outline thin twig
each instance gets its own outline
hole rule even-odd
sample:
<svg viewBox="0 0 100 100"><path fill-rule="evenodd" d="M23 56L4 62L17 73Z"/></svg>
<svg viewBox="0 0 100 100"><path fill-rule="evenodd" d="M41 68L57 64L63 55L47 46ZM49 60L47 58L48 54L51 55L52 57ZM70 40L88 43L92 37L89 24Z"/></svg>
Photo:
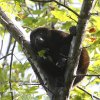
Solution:
<svg viewBox="0 0 100 100"><path fill-rule="evenodd" d="M74 75L74 77L83 76L100 76L100 75L97 75L93 74L95 75L91 75L81 74L77 74L79 75Z"/></svg>
<svg viewBox="0 0 100 100"><path fill-rule="evenodd" d="M73 10L69 7L55 0L46 0L48 1L41 0L43 1L37 0L32 0L30 1L37 2L41 2L45 3L49 2L53 2L57 3L57 4L62 6L66 8L73 13L78 17L80 17L78 13Z"/></svg>
<svg viewBox="0 0 100 100"><path fill-rule="evenodd" d="M12 88L11 77L12 66L13 58L13 54L16 43L16 42L15 40L14 45L12 49L11 60L10 64L10 68L9 81L10 88L11 96L12 100L14 99L13 96Z"/></svg>
<svg viewBox="0 0 100 100"><path fill-rule="evenodd" d="M7 45L6 56L9 52L10 48L12 39L12 35L10 34L9 38L8 47ZM7 57L7 55L4 59L4 63L6 61Z"/></svg>
<svg viewBox="0 0 100 100"><path fill-rule="evenodd" d="M86 93L91 96L91 99L93 97L97 99L98 100L100 100L100 98L97 97L88 92L84 89L78 86L76 87L78 88Z"/></svg>
<svg viewBox="0 0 100 100"><path fill-rule="evenodd" d="M66 8L70 11L74 13L77 17L80 17L78 13L77 13L73 10L67 6L62 4L63 3L57 2L59 1L54 0L55 4L56 2L57 4L62 6Z"/></svg>
<svg viewBox="0 0 100 100"><path fill-rule="evenodd" d="M48 1L40 0L30 0L36 2L41 2L45 3L49 2L53 2L55 0L46 0Z"/></svg>
<svg viewBox="0 0 100 100"><path fill-rule="evenodd" d="M0 58L0 60L1 60L10 55L12 54L10 53Z"/></svg>
<svg viewBox="0 0 100 100"><path fill-rule="evenodd" d="M42 85L39 83L23 83L25 82L19 84L20 86L23 85Z"/></svg>
<svg viewBox="0 0 100 100"><path fill-rule="evenodd" d="M19 61L19 64L20 62L22 66L23 65L21 61L14 55L16 54L13 54L15 58Z"/></svg>

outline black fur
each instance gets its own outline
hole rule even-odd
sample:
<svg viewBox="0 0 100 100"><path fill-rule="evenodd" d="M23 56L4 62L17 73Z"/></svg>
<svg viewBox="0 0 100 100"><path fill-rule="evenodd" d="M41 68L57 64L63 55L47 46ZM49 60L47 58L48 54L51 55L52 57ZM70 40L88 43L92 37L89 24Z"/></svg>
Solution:
<svg viewBox="0 0 100 100"><path fill-rule="evenodd" d="M69 51L70 47L73 36L74 34L75 36L76 32L75 27L70 28L70 32L71 34L66 33L58 30L51 30L47 28L41 27L39 28L38 28L32 31L30 36L30 40L31 46L35 53L36 51L37 55L39 51L44 50L45 52L43 57L39 57L39 60L38 58L41 67L47 74L53 77L62 77L64 76L65 68L67 68L66 64L68 57L67 58ZM85 74L87 70L89 62L89 59L88 54L85 48L83 49L82 50L82 51L79 63L77 74L79 73L80 74ZM76 78L76 79L74 83L75 84L82 80L83 78L84 77L80 77ZM85 62L84 58L88 60Z"/></svg>

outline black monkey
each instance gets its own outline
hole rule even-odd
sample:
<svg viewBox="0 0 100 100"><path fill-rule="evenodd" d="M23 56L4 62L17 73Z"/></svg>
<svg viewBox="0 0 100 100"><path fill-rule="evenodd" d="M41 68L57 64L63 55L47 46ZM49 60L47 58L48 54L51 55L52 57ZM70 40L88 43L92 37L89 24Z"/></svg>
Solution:
<svg viewBox="0 0 100 100"><path fill-rule="evenodd" d="M73 36L74 35L76 34L76 30L75 28L77 27L71 27L70 30L70 34L66 33L62 31L56 30L51 30L47 28L43 27L39 27L41 28L38 28L32 31L30 36L30 40L31 46L34 51L38 56L38 52L41 52L39 51L44 50L44 55L43 57L39 57L39 61L40 65L44 71L48 74L53 77L57 77L64 76L65 68L67 68L67 66L65 66L67 61L67 57L69 52L70 47ZM89 63L89 57L86 49L84 48L83 47L81 54L78 68L77 73L78 74L86 74ZM75 80L74 85L79 82L83 79L83 75L82 77L77 77Z"/></svg>
<svg viewBox="0 0 100 100"><path fill-rule="evenodd" d="M35 29L35 30L31 32L30 39L31 46L36 53L42 50L45 50L45 55L43 55L47 57L47 56L51 57L51 60L55 63L57 62L60 57L61 57L65 58L63 57L67 56L70 46L71 41L73 36L66 33L66 35L64 32L56 30L50 30L47 28L39 28Z"/></svg>

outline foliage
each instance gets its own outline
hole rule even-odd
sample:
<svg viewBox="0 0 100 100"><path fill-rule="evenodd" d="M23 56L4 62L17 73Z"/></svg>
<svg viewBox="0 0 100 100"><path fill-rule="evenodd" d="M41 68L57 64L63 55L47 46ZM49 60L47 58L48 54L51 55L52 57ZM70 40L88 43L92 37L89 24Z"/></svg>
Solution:
<svg viewBox="0 0 100 100"><path fill-rule="evenodd" d="M1 24L0 26L0 58L1 58L6 55L7 56L3 58L5 59L0 59L0 99L3 100L11 100L10 87L10 82L12 86L12 90L14 98L14 99L19 100L47 100L48 98L43 90L43 88L41 92L41 88L36 77L35 76L33 70L29 67L31 67L25 56L22 51L22 50L18 44L16 44L13 55L13 62L11 68L11 81L10 78L10 71L11 57L12 49L14 42L15 41L11 39L11 43L10 41L9 34L6 30ZM52 28L52 25L54 25L55 29L60 29L68 32L69 27L73 25L76 25L78 19L76 15L72 12L67 9L67 8L60 6L53 2L46 3L39 5L39 3L34 2L27 0L26 1L22 0L0 0L0 5L9 17L10 19L15 20L24 28L27 33L27 34L24 35L28 38L32 29L42 26ZM90 65L88 70L88 74L93 75L100 75L100 15L92 14L88 26L86 30L86 35L83 44L84 47L87 47L90 56L91 62L90 60ZM94 94L95 95L100 98L100 77L94 76L95 77L87 76L79 85L83 88L89 92ZM91 100L91 96L76 87L71 93L71 100ZM82 0L79 0L78 5L72 5L75 4L75 0L68 0L67 2L68 6L78 13L79 15L80 9L80 5L82 4ZM95 6L95 7L92 12L93 13L100 13L100 2L98 1ZM95 28L96 31L90 32L90 28ZM7 54L7 48L9 52ZM30 85L32 83L35 85ZM42 52L39 54L42 55ZM9 47L8 45L10 45L10 49ZM92 89L90 88L93 87ZM97 87L96 89L94 88Z"/></svg>

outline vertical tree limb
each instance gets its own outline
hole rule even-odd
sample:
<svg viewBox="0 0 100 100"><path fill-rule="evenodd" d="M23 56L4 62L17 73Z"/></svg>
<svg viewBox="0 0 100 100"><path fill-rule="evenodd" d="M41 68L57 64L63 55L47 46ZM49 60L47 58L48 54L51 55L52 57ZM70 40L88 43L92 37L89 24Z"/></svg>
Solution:
<svg viewBox="0 0 100 100"><path fill-rule="evenodd" d="M69 54L69 58L67 64L67 69L65 74L66 86L66 90L67 100L69 100L70 92L71 88L73 85L73 83L75 79L74 74L76 74L76 68L77 70L80 55L82 46L81 45L85 30L87 26L88 20L89 20L91 11L94 4L96 0L84 0L82 6L79 19L78 18L78 23L76 27L76 36L74 36L72 41Z"/></svg>

